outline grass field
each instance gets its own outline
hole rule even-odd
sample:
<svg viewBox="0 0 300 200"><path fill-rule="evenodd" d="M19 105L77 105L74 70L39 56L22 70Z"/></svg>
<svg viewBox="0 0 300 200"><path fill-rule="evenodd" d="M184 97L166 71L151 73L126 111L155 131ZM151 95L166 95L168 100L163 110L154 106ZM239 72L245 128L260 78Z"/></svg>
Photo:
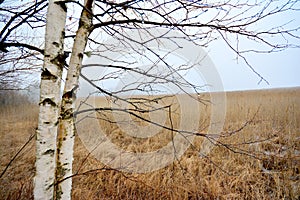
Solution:
<svg viewBox="0 0 300 200"><path fill-rule="evenodd" d="M219 140L222 145L218 145L205 157L198 156L198 151L203 141L203 137L197 137L192 145L179 160L164 168L150 173L140 174L127 173L107 168L88 152L78 137L76 138L73 170L76 174L73 178L73 199L185 199L300 199L300 88L290 88L258 91L227 92L227 110L223 137ZM34 133L37 126L38 108L34 105L25 103L21 105L0 106L0 164L0 174L9 165L6 171L0 179L0 199L33 199L34 158L35 154L34 139L30 140ZM134 152L145 152L161 148L172 138L169 131L162 131L150 139L136 139L129 136L115 125L100 119L99 124L114 143L126 150ZM210 105L205 106L201 104L201 113L199 131L206 132L209 123ZM10 164L11 160L27 141L29 141L26 146ZM179 116L174 114L173 127L178 126ZM111 113L107 112L105 116L111 120ZM98 118L104 118L99 113ZM242 127L239 132L233 132Z"/></svg>

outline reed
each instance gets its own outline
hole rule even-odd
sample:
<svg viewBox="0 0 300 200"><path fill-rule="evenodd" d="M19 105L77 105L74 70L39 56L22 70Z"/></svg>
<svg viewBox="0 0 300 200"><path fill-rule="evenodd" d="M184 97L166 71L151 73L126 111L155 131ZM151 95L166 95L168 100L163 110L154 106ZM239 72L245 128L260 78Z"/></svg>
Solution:
<svg viewBox="0 0 300 200"><path fill-rule="evenodd" d="M291 88L287 89L280 89L257 91L227 92L227 110L224 133L233 133L222 136L219 141L240 152L249 152L250 156L243 153L237 153L221 145L215 146L207 157L200 157L198 151L204 138L198 137L194 140L194 145L189 148L181 158L165 168L150 173L140 174L127 173L107 168L89 153L78 136L76 140L73 171L77 173L73 178L73 199L190 199L299 199L300 183L299 169L300 165L300 88ZM37 124L37 107L21 106L7 107L1 106L0 130L1 136L0 143L1 165L0 170L2 171L12 157L27 140L34 131ZM0 180L0 199L32 199L32 182L34 174L34 142L31 142L14 161ZM161 130L154 137L143 139L130 137L115 124L99 119L99 125L116 145L129 151L136 152L144 152L159 149L171 140L170 131ZM205 132L209 123L210 105L201 105L201 113L199 131ZM181 113L173 111L173 123L174 127L178 126ZM105 99L98 98L98 103L105 106ZM112 113L106 112L106 119L112 119ZM136 122L143 126L148 125L133 117ZM238 132L232 132L242 127L244 128ZM143 114L146 119L150 114ZM98 118L104 118L99 113ZM209 95L203 96L209 99ZM243 127L247 121L247 125Z"/></svg>

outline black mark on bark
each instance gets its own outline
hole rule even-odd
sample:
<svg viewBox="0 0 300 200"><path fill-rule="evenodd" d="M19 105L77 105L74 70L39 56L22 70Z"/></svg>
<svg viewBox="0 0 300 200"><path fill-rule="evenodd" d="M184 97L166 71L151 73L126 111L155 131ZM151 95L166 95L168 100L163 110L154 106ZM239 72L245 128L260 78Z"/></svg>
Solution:
<svg viewBox="0 0 300 200"><path fill-rule="evenodd" d="M49 71L48 70L46 67L45 70L44 68L41 74L41 79L44 80L52 80L56 81L57 80L57 76L54 75Z"/></svg>
<svg viewBox="0 0 300 200"><path fill-rule="evenodd" d="M78 56L80 59L83 59L83 54L81 53L79 53Z"/></svg>
<svg viewBox="0 0 300 200"><path fill-rule="evenodd" d="M51 99L50 98L46 98L41 102L38 104L42 105L46 105L57 106L55 102Z"/></svg>
<svg viewBox="0 0 300 200"><path fill-rule="evenodd" d="M54 152L56 152L52 149L48 149L47 151L42 154L44 155L48 155L46 154L54 155Z"/></svg>
<svg viewBox="0 0 300 200"><path fill-rule="evenodd" d="M52 63L57 66L58 66L62 69L65 63L66 58L70 55L69 54L68 52L65 52L61 54L58 54L56 57L49 61Z"/></svg>
<svg viewBox="0 0 300 200"><path fill-rule="evenodd" d="M67 7L65 3L63 2L54 2L59 5L60 5L62 9L66 12L67 12Z"/></svg>

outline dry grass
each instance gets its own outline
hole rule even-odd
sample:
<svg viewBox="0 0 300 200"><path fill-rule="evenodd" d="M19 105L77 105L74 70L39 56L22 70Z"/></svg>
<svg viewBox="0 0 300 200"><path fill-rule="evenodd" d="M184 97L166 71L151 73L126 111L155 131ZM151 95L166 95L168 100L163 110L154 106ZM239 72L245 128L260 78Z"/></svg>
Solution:
<svg viewBox="0 0 300 200"><path fill-rule="evenodd" d="M2 173L5 168L26 142L28 142L35 132L35 128L37 127L37 122L38 110L36 105L32 105L25 102L21 105L9 105L0 107L0 132L1 136L0 143L0 173ZM26 147L20 152L16 158L7 169L7 170L0 179L0 199L32 199L32 191L33 187L32 182L34 175L34 162L35 156L34 139L32 139Z"/></svg>
<svg viewBox="0 0 300 200"><path fill-rule="evenodd" d="M290 89L227 93L227 114L224 131L230 132L243 126L244 122L249 121L246 127L239 132L220 139L221 143L225 143L231 148L241 151L246 151L260 159L231 151L223 146L216 146L210 153L208 157L200 157L195 149L199 149L203 138L196 138L194 145L174 164L152 173L138 174L123 173L116 170L101 170L104 166L92 156L88 152L77 137L76 141L74 167L74 171L79 173L73 177L73 199L222 199L299 199L300 191L300 105L300 88ZM20 147L26 142L36 127L37 113L36 108L28 106L18 107L1 107L0 134L1 172ZM0 180L0 199L32 199L32 181L34 173L34 145L32 141L29 146L20 154ZM170 140L170 133L164 131L150 139L134 139L128 136L114 125L103 121L99 121L113 142L125 149L137 152L142 152L159 148ZM201 129L206 130L210 106L202 107L202 112L208 112L200 118ZM247 144L247 142L260 140L270 138L264 142ZM179 122L174 114L174 127Z"/></svg>

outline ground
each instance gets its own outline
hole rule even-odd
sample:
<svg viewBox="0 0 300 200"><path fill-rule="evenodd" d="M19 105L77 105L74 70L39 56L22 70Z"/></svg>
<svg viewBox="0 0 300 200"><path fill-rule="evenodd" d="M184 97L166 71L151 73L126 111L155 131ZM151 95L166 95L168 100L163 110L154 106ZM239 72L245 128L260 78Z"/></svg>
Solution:
<svg viewBox="0 0 300 200"><path fill-rule="evenodd" d="M142 174L125 173L105 166L89 153L78 136L76 139L73 169L74 173L72 199L225 199L299 199L300 191L300 88L289 88L258 91L227 92L227 111L223 137L219 141L221 142L205 157L199 156L198 151L203 138L199 137L194 140L194 145L189 148L182 157L171 165L154 172ZM38 106L24 101L24 104L0 105L0 160L0 199L33 199L33 187L35 148L34 137L38 116ZM160 140L154 139L146 141L132 139L114 125L100 120L99 123L113 142L130 151L146 151L159 148L165 142L161 138L170 139L167 132L162 131ZM207 128L210 105L202 108L203 113L200 119L200 129L205 132ZM242 127L239 132L234 131ZM104 100L99 98L99 102Z"/></svg>

